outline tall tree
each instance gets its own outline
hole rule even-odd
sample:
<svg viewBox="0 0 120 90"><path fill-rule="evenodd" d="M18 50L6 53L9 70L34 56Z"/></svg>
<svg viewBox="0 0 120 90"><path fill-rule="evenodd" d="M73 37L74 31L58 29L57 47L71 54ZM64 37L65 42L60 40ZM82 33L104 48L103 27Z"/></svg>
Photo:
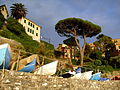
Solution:
<svg viewBox="0 0 120 90"><path fill-rule="evenodd" d="M61 20L55 25L55 29L57 33L61 36L71 37L72 36L74 37L77 45L80 51L81 61L81 66L83 66L83 62L84 52L86 44L86 39L87 37L91 37L95 36L101 32L101 27L86 20L83 20L79 18L69 18ZM81 46L80 42L77 41L78 37L82 38L84 40L83 44L84 43L82 47Z"/></svg>
<svg viewBox="0 0 120 90"><path fill-rule="evenodd" d="M71 62L72 58L72 54L73 52L72 52L74 48L74 53L75 55L75 48L77 45L74 37L71 37L63 41L63 43L69 46L70 50L70 64L72 64L72 60Z"/></svg>
<svg viewBox="0 0 120 90"><path fill-rule="evenodd" d="M26 17L27 11L27 10L22 3L14 3L16 4L12 4L14 5L10 7L11 9L11 16L12 16L16 19L21 19L22 17Z"/></svg>
<svg viewBox="0 0 120 90"><path fill-rule="evenodd" d="M112 38L103 34L101 34L97 37L97 41L94 42L94 44L98 50L100 50L103 54L104 55L105 55L106 59L108 59L107 56L106 58L107 54L115 45L112 41Z"/></svg>

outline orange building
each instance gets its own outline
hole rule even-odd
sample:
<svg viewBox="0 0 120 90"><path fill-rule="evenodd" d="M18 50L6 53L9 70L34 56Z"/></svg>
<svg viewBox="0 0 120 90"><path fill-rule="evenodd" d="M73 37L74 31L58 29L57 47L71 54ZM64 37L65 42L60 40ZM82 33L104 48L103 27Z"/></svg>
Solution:
<svg viewBox="0 0 120 90"><path fill-rule="evenodd" d="M115 43L115 46L116 50L120 51L120 39L115 39L111 40Z"/></svg>
<svg viewBox="0 0 120 90"><path fill-rule="evenodd" d="M64 53L62 57L62 58L67 59L71 58L71 54L72 55L72 59L76 58L74 57L75 53L76 52L74 47L72 47L72 49L68 46L65 44L59 44L57 48L57 50L63 52Z"/></svg>

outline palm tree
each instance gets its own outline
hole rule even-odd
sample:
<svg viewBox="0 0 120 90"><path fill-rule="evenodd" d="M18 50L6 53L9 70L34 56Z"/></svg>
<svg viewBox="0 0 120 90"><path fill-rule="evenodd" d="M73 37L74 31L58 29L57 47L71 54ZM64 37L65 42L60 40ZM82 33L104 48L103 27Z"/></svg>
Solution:
<svg viewBox="0 0 120 90"><path fill-rule="evenodd" d="M27 10L22 3L14 3L16 4L12 4L14 5L10 7L11 9L11 16L12 16L16 19L21 19L21 18L26 16L27 12Z"/></svg>

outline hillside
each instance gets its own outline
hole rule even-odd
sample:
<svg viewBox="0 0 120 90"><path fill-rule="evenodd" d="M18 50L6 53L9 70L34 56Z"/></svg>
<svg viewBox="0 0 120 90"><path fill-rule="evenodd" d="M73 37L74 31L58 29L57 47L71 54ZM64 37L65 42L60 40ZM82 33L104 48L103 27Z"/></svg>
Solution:
<svg viewBox="0 0 120 90"><path fill-rule="evenodd" d="M33 53L38 53L39 48L41 48L39 45L40 43L34 40L32 40L32 37L28 36L25 32L25 30L23 26L19 23L18 22L18 21L14 19L11 17L7 19L7 24L4 24L0 30L0 36L10 39L14 40L20 43L22 44L20 45L24 45L22 46L24 47L20 48L26 52L32 53L35 54ZM54 50L54 46L53 45L48 43L44 41L42 41L40 42L45 44L47 49L50 50Z"/></svg>

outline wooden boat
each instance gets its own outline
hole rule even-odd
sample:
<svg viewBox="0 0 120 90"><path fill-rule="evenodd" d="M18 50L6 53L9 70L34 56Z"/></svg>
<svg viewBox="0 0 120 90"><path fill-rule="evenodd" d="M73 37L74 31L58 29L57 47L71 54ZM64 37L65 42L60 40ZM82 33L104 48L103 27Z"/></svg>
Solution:
<svg viewBox="0 0 120 90"><path fill-rule="evenodd" d="M34 73L34 74L45 75L52 75L56 73L57 65L58 61L54 61L54 62L49 63L38 68Z"/></svg>
<svg viewBox="0 0 120 90"><path fill-rule="evenodd" d="M101 72L100 72L93 74L91 78L89 79L92 80L100 80L100 78Z"/></svg>
<svg viewBox="0 0 120 90"><path fill-rule="evenodd" d="M35 59L31 62L27 64L20 70L17 72L31 72L35 70L36 62L36 58L33 58Z"/></svg>
<svg viewBox="0 0 120 90"><path fill-rule="evenodd" d="M7 69L8 69L10 64L10 62L12 55L10 47L10 45L6 43L7 44L4 44L0 45L0 69L4 69L2 68Z"/></svg>
<svg viewBox="0 0 120 90"><path fill-rule="evenodd" d="M110 80L120 80L120 75L114 77Z"/></svg>

